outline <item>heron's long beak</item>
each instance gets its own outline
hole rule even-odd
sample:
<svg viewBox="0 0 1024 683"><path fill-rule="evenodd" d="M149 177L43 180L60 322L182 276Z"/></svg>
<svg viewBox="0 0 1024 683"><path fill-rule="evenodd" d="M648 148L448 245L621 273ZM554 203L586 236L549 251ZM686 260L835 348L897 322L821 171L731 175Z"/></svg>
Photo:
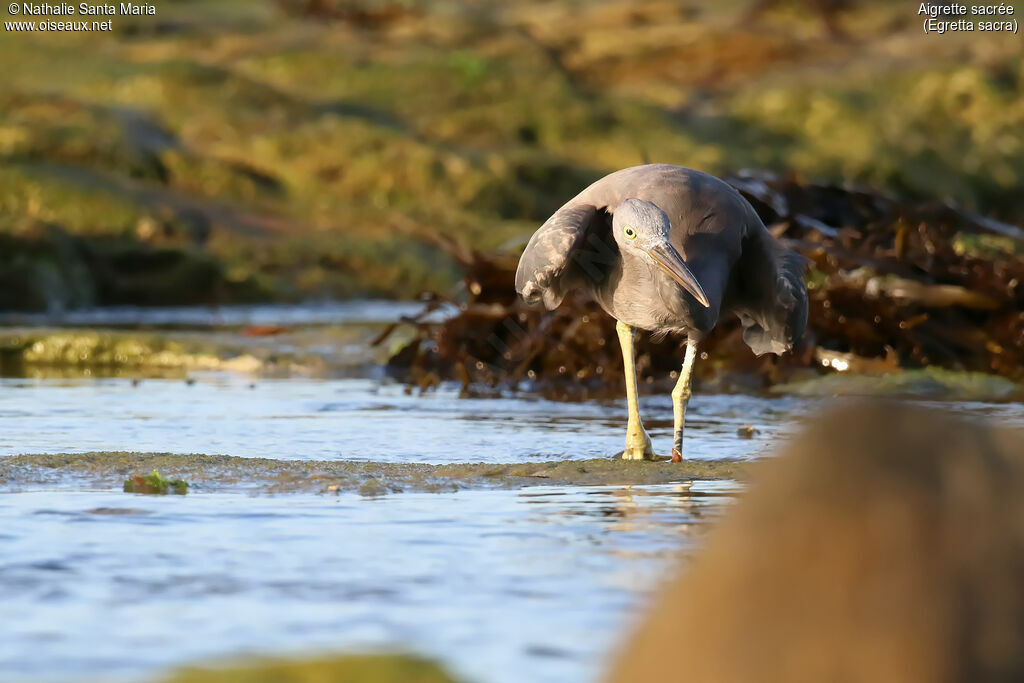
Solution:
<svg viewBox="0 0 1024 683"><path fill-rule="evenodd" d="M668 274L684 289L692 295L705 307L709 307L710 303L700 284L679 253L674 247L666 243L645 251L654 261L656 265Z"/></svg>

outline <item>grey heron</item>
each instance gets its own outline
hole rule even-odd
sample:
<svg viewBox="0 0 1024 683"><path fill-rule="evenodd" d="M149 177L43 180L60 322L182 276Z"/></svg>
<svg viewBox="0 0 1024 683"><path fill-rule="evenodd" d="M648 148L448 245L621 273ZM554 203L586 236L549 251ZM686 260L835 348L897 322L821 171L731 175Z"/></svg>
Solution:
<svg viewBox="0 0 1024 683"><path fill-rule="evenodd" d="M803 333L807 319L807 292L802 276L806 259L782 245L770 234L749 203L726 182L701 172L667 164L651 164L619 170L599 179L555 212L533 235L519 261L515 289L527 303L541 303L553 310L572 289L586 289L614 320L624 359L628 416L624 459L654 459L652 445L638 412L634 346L636 329L663 335L676 332L686 336L686 344L680 374L672 393L674 425L673 460L682 459L685 414L690 395L690 380L700 340L716 325L721 314L737 314L743 326L743 339L755 354L785 352Z"/></svg>

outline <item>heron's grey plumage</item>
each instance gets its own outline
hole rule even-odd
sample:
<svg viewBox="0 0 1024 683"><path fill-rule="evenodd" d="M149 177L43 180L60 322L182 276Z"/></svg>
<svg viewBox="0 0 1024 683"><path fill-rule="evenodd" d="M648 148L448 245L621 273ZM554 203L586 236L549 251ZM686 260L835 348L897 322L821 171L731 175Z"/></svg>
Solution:
<svg viewBox="0 0 1024 683"><path fill-rule="evenodd" d="M744 325L744 340L756 354L786 351L803 332L807 316L807 296L802 277L804 259L774 239L747 201L726 182L695 170L664 164L653 164L617 170L592 184L554 213L534 234L520 260L516 278L517 291L529 303L542 302L549 308L555 308L570 290L586 288L609 314L632 327L659 333L682 332L697 340L712 329L722 314L735 313ZM671 226L668 238L707 296L709 306L704 306L646 258L636 258L619 247L612 232L613 218L627 200L641 200L663 211Z"/></svg>
<svg viewBox="0 0 1024 683"><path fill-rule="evenodd" d="M520 261L516 277L516 290L528 304L543 301L549 310L558 306L567 292L563 276L578 248L584 240L588 228L598 210L593 204L582 203L570 204L564 206L551 216L532 237Z"/></svg>

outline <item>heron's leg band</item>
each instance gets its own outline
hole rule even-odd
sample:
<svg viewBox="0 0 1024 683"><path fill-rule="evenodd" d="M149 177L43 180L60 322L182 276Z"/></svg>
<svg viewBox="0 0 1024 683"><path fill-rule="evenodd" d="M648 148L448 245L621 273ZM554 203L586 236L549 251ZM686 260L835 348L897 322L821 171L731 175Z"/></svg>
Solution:
<svg viewBox="0 0 1024 683"><path fill-rule="evenodd" d="M683 451L683 435L686 409L691 393L690 387L692 371L696 356L697 348L697 340L687 339L684 359L678 380L672 392L674 424L673 458L681 458Z"/></svg>
<svg viewBox="0 0 1024 683"><path fill-rule="evenodd" d="M639 413L637 398L637 383L635 370L634 331L630 326L617 320L616 329L623 354L628 416L628 420L626 440L626 448L623 454L624 459L644 459L653 453L650 439L643 426Z"/></svg>

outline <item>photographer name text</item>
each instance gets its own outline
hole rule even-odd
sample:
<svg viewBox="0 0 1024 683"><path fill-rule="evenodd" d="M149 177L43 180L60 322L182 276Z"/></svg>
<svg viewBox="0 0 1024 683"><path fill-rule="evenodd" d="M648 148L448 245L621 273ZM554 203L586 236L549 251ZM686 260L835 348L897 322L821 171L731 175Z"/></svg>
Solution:
<svg viewBox="0 0 1024 683"><path fill-rule="evenodd" d="M84 2L77 5L66 3L53 4L45 3L20 3L20 12L10 12L14 14L19 13L26 16L70 16L74 15L93 16L148 16L156 15L156 5L139 3L99 4ZM12 4L9 9L13 10L18 4Z"/></svg>

